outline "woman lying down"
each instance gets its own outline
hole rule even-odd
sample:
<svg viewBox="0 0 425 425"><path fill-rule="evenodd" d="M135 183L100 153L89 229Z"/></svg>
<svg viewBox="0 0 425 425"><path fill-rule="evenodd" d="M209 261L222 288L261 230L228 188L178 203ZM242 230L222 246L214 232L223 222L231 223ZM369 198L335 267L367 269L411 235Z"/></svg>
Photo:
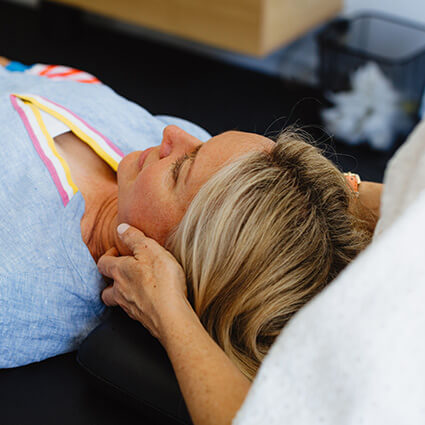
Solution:
<svg viewBox="0 0 425 425"><path fill-rule="evenodd" d="M295 130L285 130L275 141L257 134L229 131L212 137L191 122L166 116L153 116L141 107L124 99L86 73L68 68L38 65L29 68L2 58L0 69L0 137L3 157L0 222L2 236L0 242L0 367L15 367L74 350L85 337L104 317L106 309L100 295L106 284L97 267L98 259L107 252L125 256L131 252L117 235L117 225L124 222L137 228L169 250L181 265L186 276L188 300L207 331L246 377L253 378L263 358L281 329L293 314L332 280L369 242L379 209L379 185L363 183L359 197L341 172Z"/></svg>

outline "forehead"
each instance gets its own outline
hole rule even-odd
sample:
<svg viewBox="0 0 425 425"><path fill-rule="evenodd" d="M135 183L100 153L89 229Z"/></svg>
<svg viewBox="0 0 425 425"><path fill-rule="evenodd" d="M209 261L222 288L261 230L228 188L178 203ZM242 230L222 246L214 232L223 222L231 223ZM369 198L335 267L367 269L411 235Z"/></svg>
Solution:
<svg viewBox="0 0 425 425"><path fill-rule="evenodd" d="M274 144L274 142L267 138L258 134L238 131L228 131L212 138L205 143L204 144L201 150L202 154L210 160L210 164L221 165L226 161L233 159L245 153L252 151L262 151L271 149Z"/></svg>
<svg viewBox="0 0 425 425"><path fill-rule="evenodd" d="M266 147L270 145L274 145L274 142L270 139L264 136L254 133L239 131L227 131L216 136L209 140L212 141L218 141L218 143L239 144L244 144L256 146L259 149Z"/></svg>
<svg viewBox="0 0 425 425"><path fill-rule="evenodd" d="M226 163L238 157L251 151L262 151L271 150L275 143L271 140L263 136L254 133L250 133L235 131L229 131L218 135L205 142L200 150L193 166L191 178L191 184L200 187L209 177Z"/></svg>

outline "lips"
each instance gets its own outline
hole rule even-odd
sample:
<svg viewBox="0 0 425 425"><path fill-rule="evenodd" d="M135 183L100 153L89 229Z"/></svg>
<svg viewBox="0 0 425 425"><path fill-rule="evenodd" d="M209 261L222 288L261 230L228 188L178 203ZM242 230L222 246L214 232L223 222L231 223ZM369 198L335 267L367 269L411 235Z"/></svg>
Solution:
<svg viewBox="0 0 425 425"><path fill-rule="evenodd" d="M139 170L141 170L143 166L146 159L146 158L150 152L150 151L154 149L154 147L150 147L142 152L139 158L138 162Z"/></svg>

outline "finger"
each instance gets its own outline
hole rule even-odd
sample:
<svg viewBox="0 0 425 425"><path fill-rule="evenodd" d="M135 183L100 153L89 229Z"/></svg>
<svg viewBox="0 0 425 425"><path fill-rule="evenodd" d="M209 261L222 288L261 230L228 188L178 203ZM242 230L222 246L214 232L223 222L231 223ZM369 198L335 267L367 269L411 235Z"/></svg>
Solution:
<svg viewBox="0 0 425 425"><path fill-rule="evenodd" d="M100 257L97 264L98 269L101 274L110 278L114 278L114 273L117 269L117 267L122 257L116 257L109 255L105 254Z"/></svg>
<svg viewBox="0 0 425 425"><path fill-rule="evenodd" d="M138 229L125 223L121 223L117 228L118 235L121 239L131 251L134 255L139 246L145 246L148 239L141 230Z"/></svg>
<svg viewBox="0 0 425 425"><path fill-rule="evenodd" d="M100 258L99 257L98 264L100 261L103 257L119 257L119 253L116 247L111 247L113 248L109 248Z"/></svg>
<svg viewBox="0 0 425 425"><path fill-rule="evenodd" d="M102 291L101 298L103 302L106 306L114 306L118 305L118 303L115 298L114 289L114 287L112 286L106 288Z"/></svg>
<svg viewBox="0 0 425 425"><path fill-rule="evenodd" d="M110 248L103 254L106 255L112 256L114 257L118 257L119 255L119 253L116 247L115 246Z"/></svg>

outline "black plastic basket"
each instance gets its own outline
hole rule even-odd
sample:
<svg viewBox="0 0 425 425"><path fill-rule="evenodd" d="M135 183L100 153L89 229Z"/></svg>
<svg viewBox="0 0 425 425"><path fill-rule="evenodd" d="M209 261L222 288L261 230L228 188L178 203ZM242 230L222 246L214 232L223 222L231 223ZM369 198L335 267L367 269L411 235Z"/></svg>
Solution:
<svg viewBox="0 0 425 425"><path fill-rule="evenodd" d="M317 38L320 56L319 75L320 84L324 90L338 91L350 89L350 76L355 70L371 61L376 63L400 93L405 104L405 109L412 114L417 114L419 108L421 97L425 87L425 27L410 21L375 12L364 12L350 18L341 18L333 21L326 26L318 33Z"/></svg>

